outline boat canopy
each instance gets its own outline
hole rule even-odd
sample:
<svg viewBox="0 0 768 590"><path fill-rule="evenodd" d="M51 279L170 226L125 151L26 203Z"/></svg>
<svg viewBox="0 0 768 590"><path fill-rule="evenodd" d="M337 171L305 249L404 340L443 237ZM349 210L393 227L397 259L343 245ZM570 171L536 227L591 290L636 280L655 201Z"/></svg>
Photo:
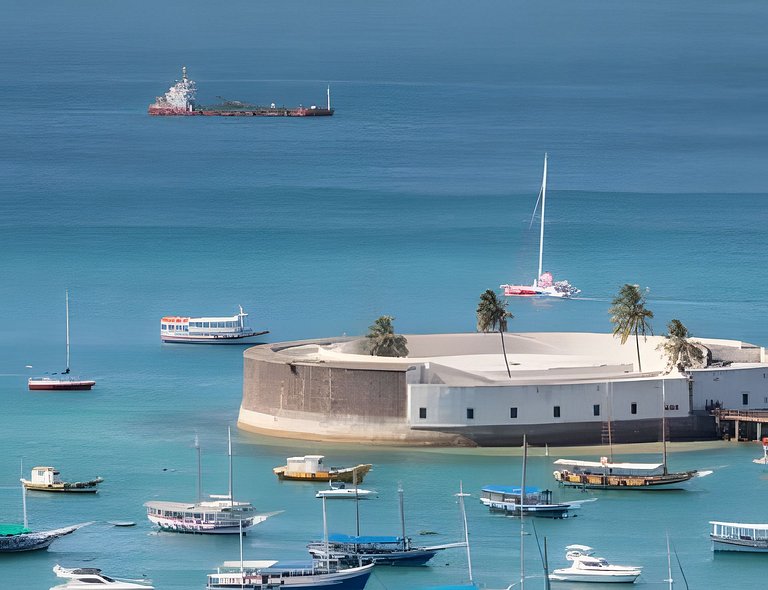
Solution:
<svg viewBox="0 0 768 590"><path fill-rule="evenodd" d="M22 525L14 524L0 524L0 536L15 536L17 535L31 533L32 531Z"/></svg>
<svg viewBox="0 0 768 590"><path fill-rule="evenodd" d="M367 544L402 544L403 540L402 537L394 536L357 536L335 533L328 536L329 543Z"/></svg>
<svg viewBox="0 0 768 590"><path fill-rule="evenodd" d="M522 487L518 486L487 485L482 488L482 492L499 493L513 495L520 495ZM538 493L542 490L537 487L525 486L525 494L534 494Z"/></svg>
<svg viewBox="0 0 768 590"><path fill-rule="evenodd" d="M242 562L238 560L238 561L224 561L221 567L228 568L240 568L241 564L245 568L259 569L271 567L278 563L276 560L247 560Z"/></svg>
<svg viewBox="0 0 768 590"><path fill-rule="evenodd" d="M616 463L559 459L554 462L555 465L560 465L573 468L578 471L597 471L602 472L609 469L612 475L624 474L632 474L659 475L663 473L663 463Z"/></svg>
<svg viewBox="0 0 768 590"><path fill-rule="evenodd" d="M710 524L723 527L747 528L751 529L758 530L768 531L768 524L765 523L761 524L737 523L714 521L710 521Z"/></svg>

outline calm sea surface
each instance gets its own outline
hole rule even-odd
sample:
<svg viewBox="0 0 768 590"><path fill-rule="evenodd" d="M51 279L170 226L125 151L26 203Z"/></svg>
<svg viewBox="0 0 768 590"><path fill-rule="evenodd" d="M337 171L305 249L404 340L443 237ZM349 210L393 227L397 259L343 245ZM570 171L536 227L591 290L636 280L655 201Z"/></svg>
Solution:
<svg viewBox="0 0 768 590"><path fill-rule="evenodd" d="M607 331L609 299L625 281L647 286L657 334L671 318L679 318L697 335L768 344L766 249L768 220L767 7L763 1L473 2L189 2L6 1L0 26L0 522L20 521L19 465L54 465L72 480L102 475L106 481L97 497L28 496L30 524L37 529L93 520L93 525L55 543L48 552L0 556L0 588L46 589L55 584L53 564L98 566L115 575L152 578L158 590L202 590L206 574L224 559L238 559L237 539L156 534L146 521L142 504L150 499L192 500L196 493L195 432L202 442L205 492L226 493L226 427L236 421L242 386L241 348L160 346L157 321L164 314L231 314L242 304L255 327L270 329L273 340L362 333L379 314L395 315L399 332L472 331L478 295L502 283L533 280L539 236L527 227L538 189L544 151L551 155L544 268L582 288L581 301L511 301L513 331ZM278 483L270 470L290 455L322 452L333 465L369 461L376 466L364 483L382 496L360 505L362 533L398 534L397 484L405 486L407 531L426 544L458 541L461 526L453 493L464 480L476 577L490 589L519 581L519 521L489 514L476 498L483 483L519 483L520 451L384 449L272 440L235 432L235 493L266 511L283 511L246 536L246 558L301 558L304 544L322 534L321 508L310 485ZM553 565L563 566L563 547L572 543L591 544L615 562L642 565L644 587L666 588L666 531L675 545L691 588L736 588L764 578L766 563L760 556L713 556L707 536L709 519L766 522L767 471L751 463L758 447L732 444L671 455L672 468L715 469L689 493L600 494L571 521L536 521L538 534L547 536ZM148 118L145 107L179 75L183 64L198 83L200 102L235 99L259 103L321 104L329 82L337 115L322 119ZM396 590L459 582L467 578L464 554L445 551L429 568L376 570L368 589ZM98 380L92 393L29 393L25 381L30 375L64 368L64 289L70 290L73 371ZM551 487L552 459L540 452L529 460L529 484ZM544 588L533 534L524 546L529 588ZM332 530L354 532L354 506L329 505ZM114 529L109 520L134 520L135 528ZM580 492L560 491L562 498L585 498Z"/></svg>

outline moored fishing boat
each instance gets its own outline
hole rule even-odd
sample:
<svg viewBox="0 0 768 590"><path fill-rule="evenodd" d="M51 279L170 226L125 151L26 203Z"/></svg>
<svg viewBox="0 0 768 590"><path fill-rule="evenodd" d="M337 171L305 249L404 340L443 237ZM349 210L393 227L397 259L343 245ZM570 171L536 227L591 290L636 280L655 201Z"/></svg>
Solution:
<svg viewBox="0 0 768 590"><path fill-rule="evenodd" d="M768 524L756 524L710 521L712 528L710 535L713 551L727 551L761 553L768 553Z"/></svg>
<svg viewBox="0 0 768 590"><path fill-rule="evenodd" d="M72 375L70 369L70 341L69 318L69 306L68 291L65 292L66 326L66 369L62 372L28 379L28 390L35 390L62 391L81 390L79 391L90 390L96 384L95 380L89 379L84 379Z"/></svg>
<svg viewBox="0 0 768 590"><path fill-rule="evenodd" d="M480 501L492 511L498 511L513 516L520 516L521 510L525 515L559 519L570 517L570 510L581 508L582 503L594 501L594 499L570 502L553 502L553 495L551 490L541 490L540 488L527 486L521 504L521 488L517 486L509 486L489 485L482 488Z"/></svg>
<svg viewBox="0 0 768 590"><path fill-rule="evenodd" d="M266 330L256 331L246 325L247 314L240 305L238 315L223 317L206 317L166 316L161 319L160 334L162 342L167 343L231 344L249 344L258 342L258 337L270 333Z"/></svg>
<svg viewBox="0 0 768 590"><path fill-rule="evenodd" d="M68 493L98 493L97 485L103 482L103 478L97 477L94 479L82 482L67 482L61 481L60 472L53 467L43 466L38 466L31 469L31 480L21 479L22 483L27 490L34 491Z"/></svg>
<svg viewBox="0 0 768 590"><path fill-rule="evenodd" d="M556 481L566 487L571 487L592 489L635 490L677 489L695 477L709 475L711 471L700 472L696 470L669 473L665 463L610 463L607 458L603 457L600 462L560 459L553 463L562 468L552 472Z"/></svg>
<svg viewBox="0 0 768 590"><path fill-rule="evenodd" d="M583 545L568 545L566 549L566 559L572 563L569 567L556 569L549 575L549 579L553 581L578 582L614 583L634 583L642 572L642 567L613 565L603 558L594 556L594 550L590 547Z"/></svg>
<svg viewBox="0 0 768 590"><path fill-rule="evenodd" d="M372 469L372 464L362 464L352 467L335 467L325 468L323 455L307 455L299 457L288 457L286 466L274 467L273 471L280 480L310 481L325 482L335 481L349 483L362 483L364 476Z"/></svg>
<svg viewBox="0 0 768 590"><path fill-rule="evenodd" d="M88 523L81 524L55 529L40 531L34 531L28 528L28 522L26 504L26 489L22 484L23 524L6 524L0 523L0 553L20 552L46 549L54 540L72 533Z"/></svg>
<svg viewBox="0 0 768 590"><path fill-rule="evenodd" d="M358 488L357 486L349 487L344 483L342 483L331 481L328 489L321 490L316 493L316 498L341 499L366 499L376 497L378 493L376 491Z"/></svg>
<svg viewBox="0 0 768 590"><path fill-rule="evenodd" d="M53 571L58 577L68 579L67 583L54 586L49 590L81 590L98 589L102 588L110 590L155 590L153 585L132 580L118 579L110 577L104 574L101 569L95 568L65 568L57 564L53 567Z"/></svg>

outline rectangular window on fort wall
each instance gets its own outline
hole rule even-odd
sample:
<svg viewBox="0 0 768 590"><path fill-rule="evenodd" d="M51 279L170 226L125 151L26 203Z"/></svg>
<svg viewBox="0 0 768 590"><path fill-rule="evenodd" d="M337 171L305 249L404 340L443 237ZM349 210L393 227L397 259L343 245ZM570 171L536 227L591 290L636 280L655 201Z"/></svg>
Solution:
<svg viewBox="0 0 768 590"><path fill-rule="evenodd" d="M511 407L510 410L510 418L512 419L516 419L518 416L518 408L516 407Z"/></svg>
<svg viewBox="0 0 768 590"><path fill-rule="evenodd" d="M593 404L593 415L596 416L600 416L600 406L599 404L595 404L594 406Z"/></svg>
<svg viewBox="0 0 768 590"><path fill-rule="evenodd" d="M554 406L553 411L553 415L555 418L559 418L561 415L560 406Z"/></svg>
<svg viewBox="0 0 768 590"><path fill-rule="evenodd" d="M466 418L469 420L474 419L474 409L472 408L467 408L466 411Z"/></svg>
<svg viewBox="0 0 768 590"><path fill-rule="evenodd" d="M631 414L635 415L636 413L637 415L637 404L636 402L632 402L631 405Z"/></svg>
<svg viewBox="0 0 768 590"><path fill-rule="evenodd" d="M426 419L427 415L427 408L423 407L419 408L419 418L422 419Z"/></svg>
<svg viewBox="0 0 768 590"><path fill-rule="evenodd" d="M742 405L748 405L749 403L749 394L747 393L742 393Z"/></svg>

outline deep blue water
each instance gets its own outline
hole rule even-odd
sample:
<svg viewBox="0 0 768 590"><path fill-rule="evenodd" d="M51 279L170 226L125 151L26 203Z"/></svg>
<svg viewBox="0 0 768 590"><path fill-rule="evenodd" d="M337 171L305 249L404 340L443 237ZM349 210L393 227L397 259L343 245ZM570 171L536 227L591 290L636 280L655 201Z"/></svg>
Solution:
<svg viewBox="0 0 768 590"><path fill-rule="evenodd" d="M513 301L511 330L609 331L607 307L621 283L647 285L657 334L676 316L697 335L766 343L768 279L764 273L768 216L766 31L768 8L761 2L423 2L358 3L349 1L267 3L47 1L31 4L9 0L0 19L0 451L0 521L20 518L19 465L52 464L74 478L105 476L103 490L96 498L29 497L30 519L38 527L93 520L97 523L57 543L48 552L0 558L0 588L53 586L53 563L100 565L121 576L149 575L159 590L202 589L207 571L238 553L236 540L151 534L141 503L154 498L191 499L195 494L194 432L203 440L207 492L222 492L226 481L225 430L236 418L241 391L241 350L160 346L157 321L164 314L230 314L241 304L277 340L360 333L380 314L394 315L400 332L471 331L478 294L506 282L531 281L536 267L538 234L527 227L539 187L544 151L550 158L545 267L583 289L581 301ZM450 542L459 536L458 516L451 494L460 480L475 495L484 483L515 483L521 460L496 453L373 449L262 439L237 432L237 491L267 510L285 510L247 537L250 557L301 557L303 544L320 532L321 516L309 487L276 483L270 469L290 455L320 451L336 464L367 460L377 465L365 483L383 495L362 508L368 533L397 533L396 482L406 486L409 531L435 530L424 542ZM669 530L693 587L721 587L755 580L765 566L758 557L712 557L707 540L708 519L764 520L765 473L751 463L755 448L734 446L673 455L674 467L718 468L691 495L605 496L572 521L539 523L559 566L566 543L590 543L615 561L645 565L644 583L661 588L666 574L664 532ZM329 83L337 115L329 119L149 118L145 107L177 77L183 64L198 84L201 102L230 99L291 104L322 102ZM478 577L490 587L505 587L519 576L517 522L489 515L471 498L469 512ZM64 368L64 289L70 290L74 370L99 381L91 394L30 394L25 388L28 375ZM418 571L382 570L369 583L374 590L422 587L464 578L463 556L457 551ZM550 486L551 459L531 459L532 483ZM351 531L350 507L332 506L331 521ZM104 520L137 520L135 529L112 530ZM538 569L535 548L528 547L528 570Z"/></svg>

